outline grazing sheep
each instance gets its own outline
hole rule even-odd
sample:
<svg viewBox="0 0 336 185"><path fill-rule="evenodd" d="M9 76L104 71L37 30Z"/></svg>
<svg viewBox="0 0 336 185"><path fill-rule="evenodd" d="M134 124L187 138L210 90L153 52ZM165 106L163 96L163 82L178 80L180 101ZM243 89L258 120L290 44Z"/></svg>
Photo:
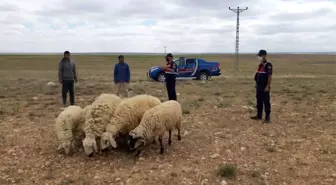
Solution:
<svg viewBox="0 0 336 185"><path fill-rule="evenodd" d="M178 140L181 140L180 131L182 120L182 110L180 104L174 100L169 100L171 101L166 101L157 106L150 109L146 111L142 118L141 122L136 128L129 132L130 138L129 146L131 150L137 150L136 157L140 154L143 148L147 143L147 141L158 136L160 144L160 154L163 154L164 152L162 140L166 131L170 132L169 133L168 145L171 145L171 134L173 129L177 129L178 133Z"/></svg>
<svg viewBox="0 0 336 185"><path fill-rule="evenodd" d="M60 143L59 147L58 145L58 150L64 149L66 155L69 155L72 147L74 147L73 139L74 135L80 134L82 133L81 126L84 121L83 110L81 107L77 106L70 106L68 107L62 111L56 119L55 128L58 139Z"/></svg>
<svg viewBox="0 0 336 185"><path fill-rule="evenodd" d="M84 117L84 119L86 118L86 116L89 114L89 112L91 111L91 107L92 107L92 105L87 105L86 107L84 107L83 111L82 111L82 113ZM85 120L84 121L85 121Z"/></svg>
<svg viewBox="0 0 336 185"><path fill-rule="evenodd" d="M83 141L83 145L85 154L89 156L92 156L94 151L98 152L96 141L106 129L106 125L107 125L116 108L122 100L117 96L113 94L102 94L98 97L97 97L85 114L85 121L83 127L83 129L85 133L85 138Z"/></svg>
<svg viewBox="0 0 336 185"><path fill-rule="evenodd" d="M102 134L100 142L100 150L104 150L111 146L116 149L117 145L115 139L120 135L124 135L128 136L128 132L137 127L141 120L143 115L147 110L160 104L162 102L157 98L153 96L144 94L142 95L138 95L127 99L121 103L120 103L106 128L106 132Z"/></svg>
<svg viewBox="0 0 336 185"><path fill-rule="evenodd" d="M91 105L91 107L95 106L96 105L104 104L105 102L109 102L115 100L119 101L120 103L121 99L121 98L114 94L103 93L101 94L97 97L94 100Z"/></svg>

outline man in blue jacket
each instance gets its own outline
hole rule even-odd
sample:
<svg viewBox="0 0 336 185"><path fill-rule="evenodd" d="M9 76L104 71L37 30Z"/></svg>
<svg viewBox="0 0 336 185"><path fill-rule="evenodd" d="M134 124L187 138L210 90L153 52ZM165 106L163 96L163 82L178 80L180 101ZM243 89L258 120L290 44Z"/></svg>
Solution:
<svg viewBox="0 0 336 185"><path fill-rule="evenodd" d="M114 82L116 85L116 94L119 96L121 93L123 97L128 97L128 86L130 82L130 70L128 64L124 62L124 57L125 56L121 55L118 57L119 61L114 67Z"/></svg>

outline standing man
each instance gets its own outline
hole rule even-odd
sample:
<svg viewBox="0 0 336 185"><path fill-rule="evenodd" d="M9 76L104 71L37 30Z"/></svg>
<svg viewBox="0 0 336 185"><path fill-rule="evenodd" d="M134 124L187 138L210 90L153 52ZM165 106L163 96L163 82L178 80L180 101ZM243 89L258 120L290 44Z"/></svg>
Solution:
<svg viewBox="0 0 336 185"><path fill-rule="evenodd" d="M173 62L173 55L170 53L168 53L166 57L165 57L167 62L166 66L162 67L162 68L165 72L166 86L168 95L168 99L171 100L176 100L177 102L176 87L176 77L178 73L178 71L176 63Z"/></svg>
<svg viewBox="0 0 336 185"><path fill-rule="evenodd" d="M74 105L75 103L74 87L74 83L77 82L77 76L76 67L75 63L71 61L70 56L70 52L65 50L63 59L59 62L58 71L58 75L59 81L62 85L62 93L63 107L66 107L67 95L68 91L70 95L70 105Z"/></svg>
<svg viewBox="0 0 336 185"><path fill-rule="evenodd" d="M128 86L130 82L130 70L128 64L124 62L124 56L122 55L121 54L118 58L119 62L114 66L114 82L116 85L116 94L119 96L121 92L122 94L123 97L128 97Z"/></svg>
<svg viewBox="0 0 336 185"><path fill-rule="evenodd" d="M258 120L262 119L263 105L265 106L265 123L269 123L270 121L271 106L270 101L270 87L272 79L272 73L273 69L272 64L266 60L267 53L266 50L260 50L257 55L257 57L260 62L257 71L255 75L256 87L257 110L257 115L250 118L253 119Z"/></svg>

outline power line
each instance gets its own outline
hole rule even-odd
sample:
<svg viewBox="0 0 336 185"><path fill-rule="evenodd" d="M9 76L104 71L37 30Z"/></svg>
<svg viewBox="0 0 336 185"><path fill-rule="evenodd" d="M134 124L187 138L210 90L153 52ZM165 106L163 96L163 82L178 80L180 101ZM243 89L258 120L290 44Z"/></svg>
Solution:
<svg viewBox="0 0 336 185"><path fill-rule="evenodd" d="M236 70L238 73L238 68L239 52L239 17L240 13L241 13L246 10L248 10L248 7L244 8L246 9L242 9L238 7L236 8L238 9L234 9L230 7L229 6L229 10L230 10L236 13L237 14L236 29L236 41L235 46L236 62Z"/></svg>

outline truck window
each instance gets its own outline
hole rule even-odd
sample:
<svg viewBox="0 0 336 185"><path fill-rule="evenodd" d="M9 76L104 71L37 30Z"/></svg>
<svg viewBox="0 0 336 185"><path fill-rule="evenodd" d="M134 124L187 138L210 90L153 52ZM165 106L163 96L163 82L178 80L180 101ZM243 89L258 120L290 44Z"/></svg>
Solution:
<svg viewBox="0 0 336 185"><path fill-rule="evenodd" d="M177 66L179 66L179 62L180 64L179 59L175 59L177 60L173 60L174 64L175 62Z"/></svg>
<svg viewBox="0 0 336 185"><path fill-rule="evenodd" d="M177 63L176 61L177 66L185 66L185 59L184 58L179 58L181 59L178 59Z"/></svg>
<svg viewBox="0 0 336 185"><path fill-rule="evenodd" d="M198 59L198 63L203 63L206 62L202 59Z"/></svg>
<svg viewBox="0 0 336 185"><path fill-rule="evenodd" d="M186 61L186 65L189 67L194 67L195 65L195 59L187 59Z"/></svg>

